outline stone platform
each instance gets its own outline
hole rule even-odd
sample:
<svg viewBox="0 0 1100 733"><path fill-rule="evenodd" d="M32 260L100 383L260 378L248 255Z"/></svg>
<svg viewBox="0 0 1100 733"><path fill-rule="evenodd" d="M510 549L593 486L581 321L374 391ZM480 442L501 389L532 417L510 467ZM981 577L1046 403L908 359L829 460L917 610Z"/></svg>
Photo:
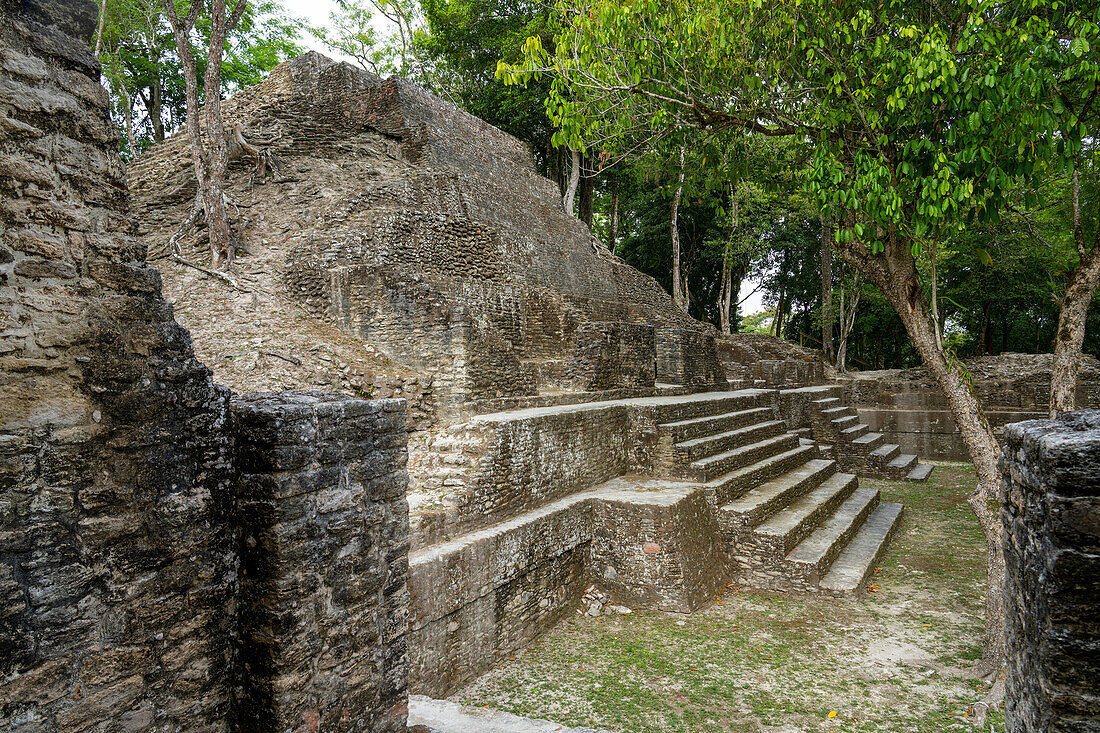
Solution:
<svg viewBox="0 0 1100 733"><path fill-rule="evenodd" d="M877 491L859 489L857 477L839 471L835 461L823 458L814 443L788 430L779 416L778 390L746 390L630 399L521 410L479 416L440 435L430 447L410 454L411 474L423 477L435 469L443 491L435 503L414 504L409 578L411 691L444 697L545 631L575 609L592 583L623 605L687 613L705 605L730 579L759 587L824 592L850 592L860 587L887 544L901 512L901 505L880 503ZM413 498L431 490L413 488Z"/></svg>

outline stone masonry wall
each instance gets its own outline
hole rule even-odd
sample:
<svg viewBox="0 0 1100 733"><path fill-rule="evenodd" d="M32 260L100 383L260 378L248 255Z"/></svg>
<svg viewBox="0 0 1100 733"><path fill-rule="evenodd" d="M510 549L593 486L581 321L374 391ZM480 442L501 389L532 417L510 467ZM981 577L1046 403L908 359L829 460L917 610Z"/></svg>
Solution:
<svg viewBox="0 0 1100 733"><path fill-rule="evenodd" d="M160 292L159 272L145 264L146 249L125 212L127 190L105 92L87 42L96 22L97 4L91 0L0 0L0 663L0 729L14 732L271 730L268 722L294 719L305 728L374 731L404 731L407 524L404 496L402 402L269 396L242 400L231 412L229 391L214 384ZM295 553L305 552L321 564L304 569Z"/></svg>
<svg viewBox="0 0 1100 733"><path fill-rule="evenodd" d="M189 339L160 295L158 272L144 264L145 249L124 216L126 189L107 97L87 43L96 19L95 2L0 2L0 469L0 728L43 731L186 729L190 731L225 730L231 702L231 638L236 567L228 473L231 437L225 429L228 393L211 382L209 371L194 359Z"/></svg>
<svg viewBox="0 0 1100 733"><path fill-rule="evenodd" d="M1002 470L1004 545L1006 564L1006 622L1008 671L1006 686L1007 729L1015 733L1082 733L1100 731L1100 556L1100 410L1089 410L1065 414L1054 420L1036 420L1006 426Z"/></svg>
<svg viewBox="0 0 1100 733"><path fill-rule="evenodd" d="M237 729L247 731L315 730L404 731L407 710L408 542L405 461L404 403L399 400L365 401L321 393L286 393L277 395L252 395L235 399L232 406L238 425L238 492L241 521L240 661L244 671Z"/></svg>

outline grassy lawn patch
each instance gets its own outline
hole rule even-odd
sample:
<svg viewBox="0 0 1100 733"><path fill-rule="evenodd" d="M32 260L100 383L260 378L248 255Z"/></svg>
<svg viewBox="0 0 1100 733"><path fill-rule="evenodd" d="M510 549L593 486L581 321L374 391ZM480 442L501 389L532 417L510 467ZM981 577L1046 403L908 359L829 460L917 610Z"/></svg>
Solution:
<svg viewBox="0 0 1100 733"><path fill-rule="evenodd" d="M479 679L456 697L463 703L488 706L521 715L629 733L728 731L922 731L975 730L968 717L968 705L981 699L986 687L976 680L944 677L920 663L929 659L953 667L967 667L979 654L982 635L985 572L984 539L966 500L977 480L970 464L940 464L926 485L861 479L861 485L879 488L885 501L900 501L907 506L902 525L872 581L880 590L844 598L756 591L731 585L719 602L690 616L643 611L598 621L577 616L566 620L523 653ZM993 714L993 731L1004 731L1003 715Z"/></svg>

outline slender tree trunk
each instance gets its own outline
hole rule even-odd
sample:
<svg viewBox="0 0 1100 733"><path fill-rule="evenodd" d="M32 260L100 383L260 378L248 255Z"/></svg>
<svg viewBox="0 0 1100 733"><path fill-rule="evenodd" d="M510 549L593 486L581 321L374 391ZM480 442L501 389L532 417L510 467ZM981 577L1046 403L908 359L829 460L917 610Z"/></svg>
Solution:
<svg viewBox="0 0 1100 733"><path fill-rule="evenodd" d="M1058 327L1054 338L1054 359L1051 384L1050 413L1052 417L1062 412L1076 410L1076 384L1081 365L1083 342L1088 309L1100 283L1100 226L1091 249L1086 248L1081 219L1079 161L1075 161L1072 183L1072 209L1075 245L1079 259L1078 266L1070 275L1065 292L1060 303Z"/></svg>
<svg viewBox="0 0 1100 733"><path fill-rule="evenodd" d="M609 231L608 249L614 254L618 238L619 220L619 182L617 177L613 185L612 200L611 204L612 210Z"/></svg>
<svg viewBox="0 0 1100 733"><path fill-rule="evenodd" d="M1082 361L1082 347L1088 308L1100 284L1100 246L1095 246L1082 258L1076 270L1071 274L1061 301L1058 326L1054 341L1054 360L1052 376L1050 407L1051 416L1077 409L1076 400L1076 384Z"/></svg>
<svg viewBox="0 0 1100 733"><path fill-rule="evenodd" d="M982 306L983 313L982 320L982 352L986 355L992 355L993 348L992 343L992 327L991 320L992 304L987 301Z"/></svg>
<svg viewBox="0 0 1100 733"><path fill-rule="evenodd" d="M101 0L100 5L98 22L94 46L94 54L97 60L101 52L103 35L105 21L107 0Z"/></svg>
<svg viewBox="0 0 1100 733"><path fill-rule="evenodd" d="M731 179L728 183L728 191L730 203L730 227L726 245L723 253L719 300L720 327L723 334L730 335L732 328L731 310L732 306L733 279L733 251L734 239L739 226L739 200L736 180Z"/></svg>
<svg viewBox="0 0 1100 733"><path fill-rule="evenodd" d="M563 198L563 207L566 214L570 216L574 216L574 203L580 178L581 167L580 158L580 152L575 150L571 150L571 166L569 178Z"/></svg>
<svg viewBox="0 0 1100 733"><path fill-rule="evenodd" d="M686 151L685 146L681 146L679 152L680 165L676 187L673 198L671 210L670 231L672 243L672 273L673 299L674 303L683 309L687 310L687 299L681 278L681 255L680 238L678 228L678 211L682 193L685 176L685 159Z"/></svg>
<svg viewBox="0 0 1100 733"><path fill-rule="evenodd" d="M595 180L586 155L581 157L581 178L579 184L579 217L587 226L591 227L594 213L594 188Z"/></svg>
<svg viewBox="0 0 1100 733"><path fill-rule="evenodd" d="M837 354L837 370L846 374L847 347L851 330L853 328L859 301L862 295L861 274L857 271L853 280L849 303L846 311L842 310L840 317L840 336ZM843 303L843 283L841 299Z"/></svg>
<svg viewBox="0 0 1100 733"><path fill-rule="evenodd" d="M221 110L220 85L221 77L220 68L227 30L238 22L244 9L246 0L238 0L231 17L227 19L225 0L211 0L210 9L211 26L204 88L205 146L202 136L198 90L197 69L190 42L190 35L202 1L194 0L185 19L179 18L173 0L162 0L173 31L185 76L187 132L191 143L192 157L207 223L212 265L216 270L228 267L233 261L233 243L226 211L224 188L228 162L228 147Z"/></svg>
<svg viewBox="0 0 1100 733"><path fill-rule="evenodd" d="M835 364L835 356L833 346L833 320L832 297L833 282L832 269L832 227L830 222L822 217L821 222L821 264L822 290L821 323L822 327L821 336L823 356L827 362Z"/></svg>
<svg viewBox="0 0 1100 733"><path fill-rule="evenodd" d="M165 132L163 114L162 91L160 85L160 81L159 76L154 78L154 82L150 89L150 102L148 111L150 120L153 130L154 140L161 143L165 138Z"/></svg>
<svg viewBox="0 0 1100 733"><path fill-rule="evenodd" d="M979 401L972 392L963 365L949 360L943 349L937 347L934 324L929 306L922 293L914 259L909 253L909 243L892 234L884 255L872 256L860 245L846 247L841 252L845 259L862 272L881 290L896 311L923 363L943 393L978 476L978 485L968 502L978 518L987 542L986 634L983 661L991 670L1000 668L1004 661L1004 612L1003 587L1005 574L1001 538L998 491L1000 476L997 464L1000 449Z"/></svg>
<svg viewBox="0 0 1100 733"><path fill-rule="evenodd" d="M938 304L938 287L937 264L937 244L932 242L929 246L929 250L931 266L931 309L933 320L937 327L935 332L937 348L942 349L942 344L943 318L940 314Z"/></svg>

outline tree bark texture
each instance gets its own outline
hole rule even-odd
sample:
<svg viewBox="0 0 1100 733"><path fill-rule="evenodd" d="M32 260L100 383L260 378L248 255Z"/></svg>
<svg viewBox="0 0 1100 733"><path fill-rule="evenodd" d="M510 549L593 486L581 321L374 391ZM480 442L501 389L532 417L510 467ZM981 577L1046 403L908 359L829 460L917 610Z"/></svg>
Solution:
<svg viewBox="0 0 1100 733"><path fill-rule="evenodd" d="M685 310L687 309L687 299L681 276L681 251L678 227L678 211L683 189L685 174L685 161L686 149L682 145L679 151L679 160L680 164L677 182L672 202L670 222L670 232L672 243L672 274L673 300L676 305Z"/></svg>
<svg viewBox="0 0 1100 733"><path fill-rule="evenodd" d="M565 192L563 196L563 207L566 214L570 216L574 215L575 209L574 204L580 178L581 167L579 151L571 150L571 165L569 177Z"/></svg>
<svg viewBox="0 0 1100 733"><path fill-rule="evenodd" d="M891 233L884 254L873 255L859 242L848 243L839 250L842 256L882 291L899 316L924 365L944 395L977 473L979 485L968 501L978 518L987 542L986 634L983 661L991 669L1000 668L1004 658L1004 604L1003 600L1004 560L1001 543L998 490L1000 478L997 463L1000 449L980 403L972 391L969 376L962 365L937 346L936 332L930 309L922 290L914 258L909 253L909 242Z"/></svg>
<svg viewBox="0 0 1100 733"><path fill-rule="evenodd" d="M1054 357L1051 386L1050 407L1050 416L1076 409L1076 385L1082 359L1082 347L1088 309L1100 283L1100 226L1097 227L1096 237L1090 250L1086 245L1081 217L1080 192L1080 175L1076 161L1072 181L1072 210L1075 248L1078 254L1078 266L1069 276L1065 292L1060 303L1059 320L1054 342Z"/></svg>
<svg viewBox="0 0 1100 733"><path fill-rule="evenodd" d="M821 338L823 355L826 361L835 364L835 356L833 346L833 319L832 296L833 283L832 268L832 241L833 237L831 223L822 218L821 223L821 267L822 289L821 324L822 325Z"/></svg>

